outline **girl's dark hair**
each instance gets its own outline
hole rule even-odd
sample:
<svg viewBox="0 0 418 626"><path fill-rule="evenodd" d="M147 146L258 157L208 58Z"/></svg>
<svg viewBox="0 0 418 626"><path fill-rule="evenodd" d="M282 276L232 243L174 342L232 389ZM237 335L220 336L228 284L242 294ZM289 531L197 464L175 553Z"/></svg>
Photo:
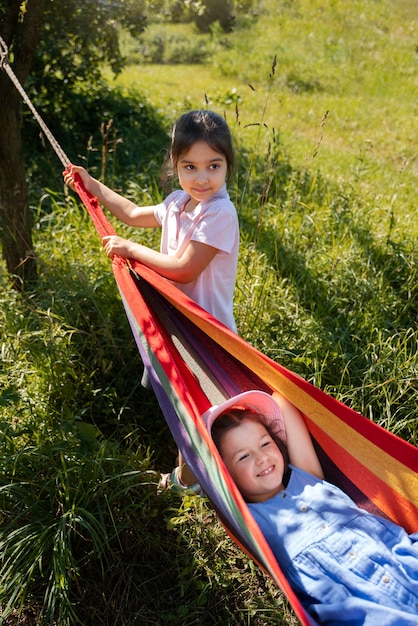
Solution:
<svg viewBox="0 0 418 626"><path fill-rule="evenodd" d="M235 165L235 156L232 137L230 130L224 118L220 115L214 112L206 110L195 110L184 114L178 119L173 128L170 148L167 153L163 167L162 174L162 179L164 183L168 180L176 176L178 160L190 149L192 145L198 141L204 141L215 151L225 156L227 164L227 181L229 181L233 172Z"/></svg>
<svg viewBox="0 0 418 626"><path fill-rule="evenodd" d="M279 449L284 459L284 471L283 482L286 486L289 473L288 469L289 459L287 446L283 440L280 428L277 421L272 420L267 424L265 416L253 411L249 408L237 407L228 410L217 418L212 425L211 433L214 443L220 452L223 436L226 432L240 425L246 418L262 424L266 429Z"/></svg>

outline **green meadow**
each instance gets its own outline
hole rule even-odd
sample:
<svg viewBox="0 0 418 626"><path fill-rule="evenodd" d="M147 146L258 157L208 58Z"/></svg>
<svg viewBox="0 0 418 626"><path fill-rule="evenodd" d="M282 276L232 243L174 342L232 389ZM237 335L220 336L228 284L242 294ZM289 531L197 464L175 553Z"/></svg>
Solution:
<svg viewBox="0 0 418 626"><path fill-rule="evenodd" d="M74 157L140 204L160 199L159 166L172 122L190 108L210 108L226 116L236 141L238 168L229 189L241 222L241 243L235 307L239 334L270 357L412 444L418 445L417 159L418 5L412 0L333 0L256 0L238 3L233 31L226 33L216 26L203 35L190 23L171 24L163 15L155 16L139 42L122 35L127 64L118 77L103 68L106 86L155 115L162 139L131 149L132 125L103 106L103 120L113 124L111 133L98 132L89 144L78 146ZM1 266L0 466L0 614L3 625L80 624L99 626L290 625L299 623L281 591L228 539L206 499L155 493L160 471L171 471L177 452L153 394L139 386L142 367L106 256L93 226L77 198L62 186L60 165L52 167L48 185L31 178L31 200L39 278L30 290L19 294L12 290ZM157 248L158 233L139 233L115 223L116 230ZM105 163L99 157L107 140L112 147Z"/></svg>

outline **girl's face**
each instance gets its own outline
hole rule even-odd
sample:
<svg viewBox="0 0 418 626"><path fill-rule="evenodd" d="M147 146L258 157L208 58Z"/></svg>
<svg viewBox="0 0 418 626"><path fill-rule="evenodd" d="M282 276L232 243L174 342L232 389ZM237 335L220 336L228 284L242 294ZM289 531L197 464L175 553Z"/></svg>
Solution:
<svg viewBox="0 0 418 626"><path fill-rule="evenodd" d="M177 172L180 185L184 191L190 195L191 201L188 205L188 210L192 210L200 202L209 200L213 195L221 189L225 182L227 173L227 163L224 155L215 151L204 141L198 141L192 145L190 149L179 158L177 165Z"/></svg>
<svg viewBox="0 0 418 626"><path fill-rule="evenodd" d="M230 474L246 501L251 502L262 502L272 497L284 488L283 484L284 462L281 452L263 424L251 419L244 419L239 425L226 431L222 437L220 448L221 455Z"/></svg>

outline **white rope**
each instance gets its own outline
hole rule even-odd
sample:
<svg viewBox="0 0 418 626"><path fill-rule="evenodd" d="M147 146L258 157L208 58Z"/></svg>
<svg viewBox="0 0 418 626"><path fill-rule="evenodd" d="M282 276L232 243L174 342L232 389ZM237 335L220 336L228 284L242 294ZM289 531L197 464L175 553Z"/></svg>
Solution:
<svg viewBox="0 0 418 626"><path fill-rule="evenodd" d="M72 163L61 147L34 106L12 69L8 61L8 48L2 37L0 35L0 67L6 72L16 88L31 111L42 130L47 138L62 164L65 168Z"/></svg>

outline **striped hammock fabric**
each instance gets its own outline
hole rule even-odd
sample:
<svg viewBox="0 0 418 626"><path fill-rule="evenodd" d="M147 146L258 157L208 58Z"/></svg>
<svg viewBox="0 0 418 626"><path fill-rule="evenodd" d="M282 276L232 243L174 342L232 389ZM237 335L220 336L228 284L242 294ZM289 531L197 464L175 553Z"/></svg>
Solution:
<svg viewBox="0 0 418 626"><path fill-rule="evenodd" d="M327 480L338 485L360 506L391 519L413 533L418 527L418 449L380 427L267 357L224 326L187 297L169 282L139 263L115 257L111 265L141 357L147 369L161 408L175 441L215 509L230 536L284 591L301 623L308 626L316 623L304 610L280 569L270 549L235 485L231 480L200 417L209 407L243 391L259 389L269 393L279 392L289 399L303 414L319 455ZM93 221L100 236L115 234L113 229L95 199L84 188L78 179L76 188Z"/></svg>

